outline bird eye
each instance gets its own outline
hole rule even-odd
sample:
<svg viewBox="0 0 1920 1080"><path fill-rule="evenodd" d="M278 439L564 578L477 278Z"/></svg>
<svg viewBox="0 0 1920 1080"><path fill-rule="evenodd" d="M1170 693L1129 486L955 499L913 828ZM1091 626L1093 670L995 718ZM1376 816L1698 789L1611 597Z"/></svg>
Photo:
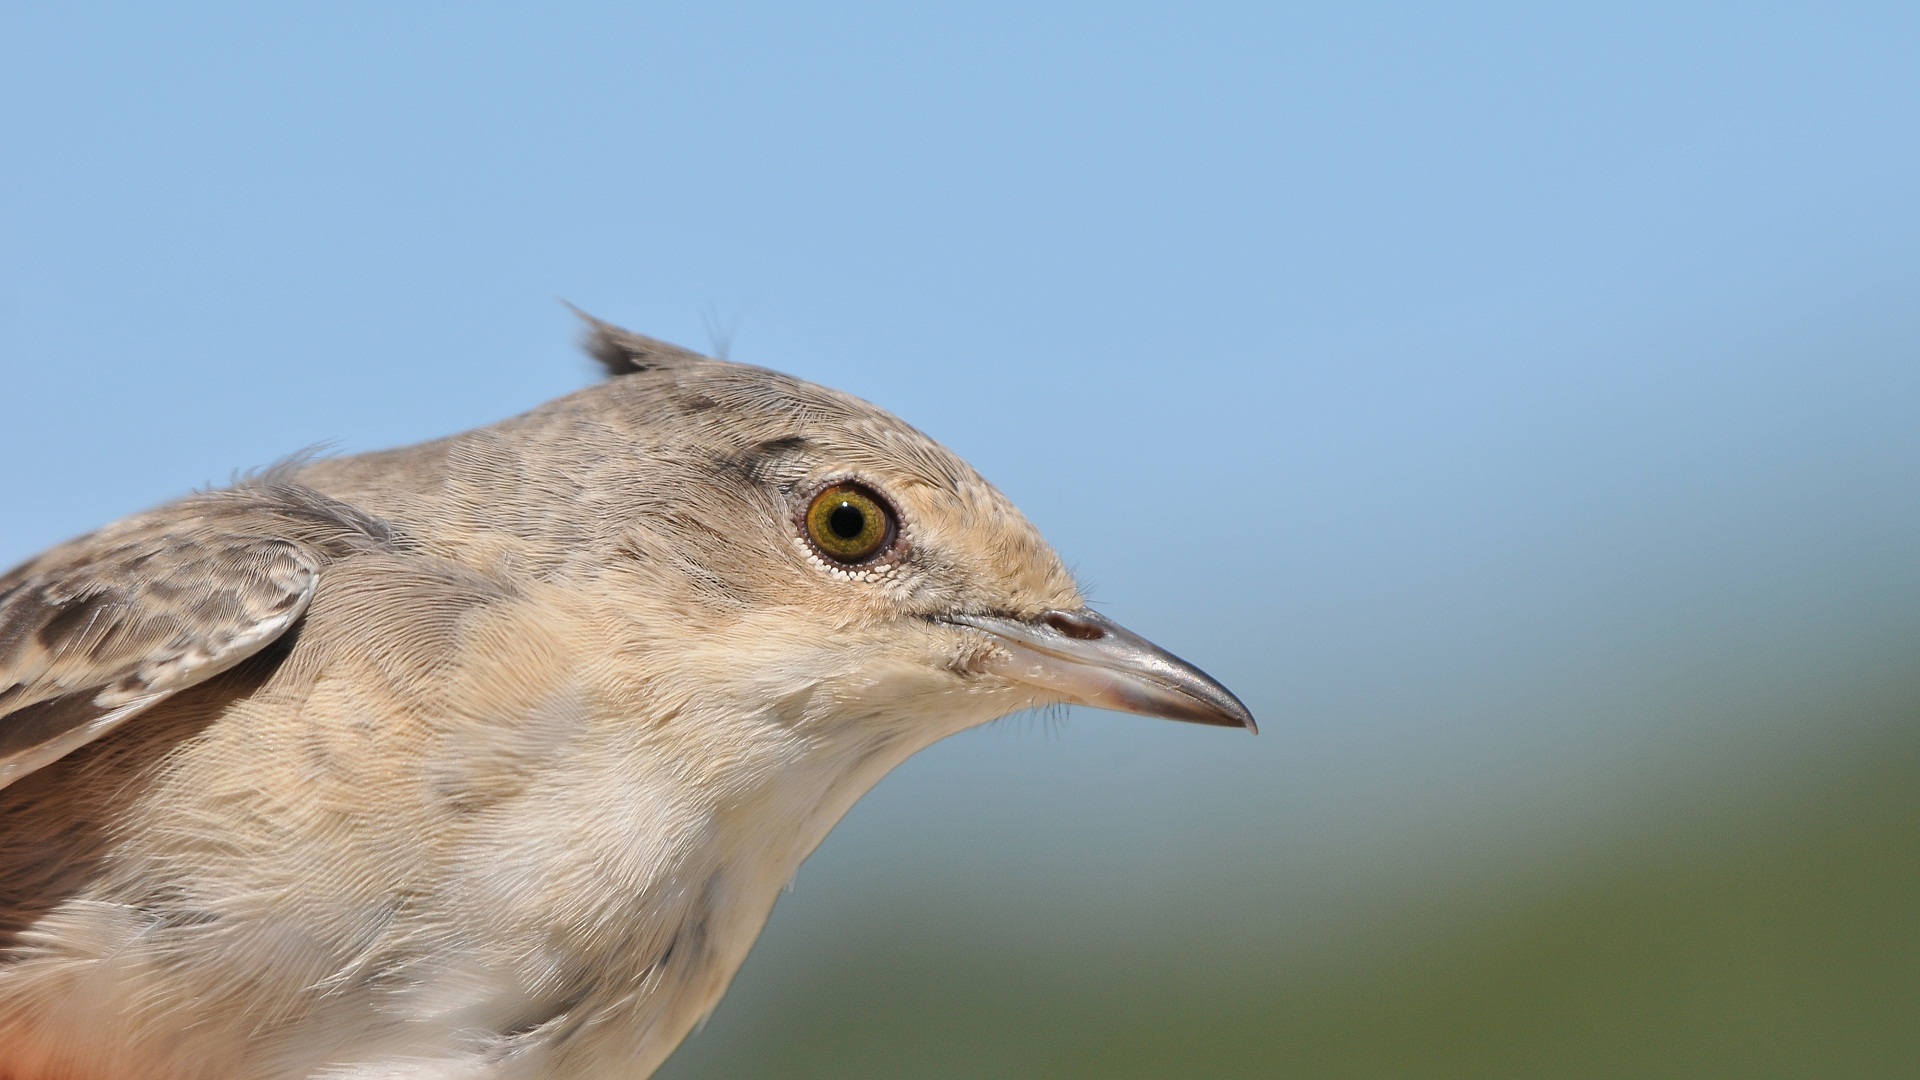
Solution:
<svg viewBox="0 0 1920 1080"><path fill-rule="evenodd" d="M878 496L860 485L844 482L831 485L814 497L806 513L805 522L809 538L821 553L839 562L853 564L869 560L889 545L895 536L896 526L892 512Z"/></svg>

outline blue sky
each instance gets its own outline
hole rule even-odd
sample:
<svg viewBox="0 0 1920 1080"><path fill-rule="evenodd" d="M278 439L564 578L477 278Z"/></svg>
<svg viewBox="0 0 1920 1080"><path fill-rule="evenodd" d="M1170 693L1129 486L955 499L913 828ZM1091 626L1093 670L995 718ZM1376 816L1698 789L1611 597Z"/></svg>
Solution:
<svg viewBox="0 0 1920 1080"><path fill-rule="evenodd" d="M1905 5L870 5L67 5L11 5L0 17L0 499L0 563L188 489L320 443L349 451L416 441L509 416L590 379L560 298L635 329L830 383L887 406L970 457L1042 526L1110 611L1239 688L1263 721L1260 740L1080 712L1061 730L1016 723L939 747L881 788L821 856L872 882L908 856L1098 897L1115 876L1235 856L1268 867L1395 844L1444 820L1505 822L1471 843L1598 814L1638 789L1827 736L1811 718L1849 690L1911 679L1920 523L1920 13Z"/></svg>

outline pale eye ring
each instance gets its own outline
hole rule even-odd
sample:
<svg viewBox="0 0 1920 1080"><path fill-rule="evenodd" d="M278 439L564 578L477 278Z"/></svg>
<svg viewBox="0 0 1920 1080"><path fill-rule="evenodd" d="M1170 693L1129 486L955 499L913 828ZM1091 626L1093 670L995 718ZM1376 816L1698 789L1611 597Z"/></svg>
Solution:
<svg viewBox="0 0 1920 1080"><path fill-rule="evenodd" d="M872 562L892 548L899 534L897 516L885 499L864 485L851 481L838 481L827 486L813 496L802 519L808 540L823 557L842 565L853 566Z"/></svg>

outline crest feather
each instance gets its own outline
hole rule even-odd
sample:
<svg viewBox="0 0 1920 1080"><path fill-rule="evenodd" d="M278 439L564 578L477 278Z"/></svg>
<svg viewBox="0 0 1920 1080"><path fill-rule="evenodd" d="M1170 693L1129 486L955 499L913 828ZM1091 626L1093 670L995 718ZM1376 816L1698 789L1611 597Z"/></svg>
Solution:
<svg viewBox="0 0 1920 1080"><path fill-rule="evenodd" d="M567 305L587 326L584 348L601 366L610 378L677 366L695 361L705 361L710 359L689 349L633 332L599 319L577 308Z"/></svg>

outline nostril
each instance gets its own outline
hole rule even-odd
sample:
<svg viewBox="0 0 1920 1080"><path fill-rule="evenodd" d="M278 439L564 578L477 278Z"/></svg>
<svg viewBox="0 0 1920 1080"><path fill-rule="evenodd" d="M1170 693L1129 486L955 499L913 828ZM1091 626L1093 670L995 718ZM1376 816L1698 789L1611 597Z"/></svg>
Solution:
<svg viewBox="0 0 1920 1080"><path fill-rule="evenodd" d="M1046 625L1066 636L1080 640L1100 640L1107 635L1099 625L1070 613L1056 611L1047 613L1042 620Z"/></svg>

